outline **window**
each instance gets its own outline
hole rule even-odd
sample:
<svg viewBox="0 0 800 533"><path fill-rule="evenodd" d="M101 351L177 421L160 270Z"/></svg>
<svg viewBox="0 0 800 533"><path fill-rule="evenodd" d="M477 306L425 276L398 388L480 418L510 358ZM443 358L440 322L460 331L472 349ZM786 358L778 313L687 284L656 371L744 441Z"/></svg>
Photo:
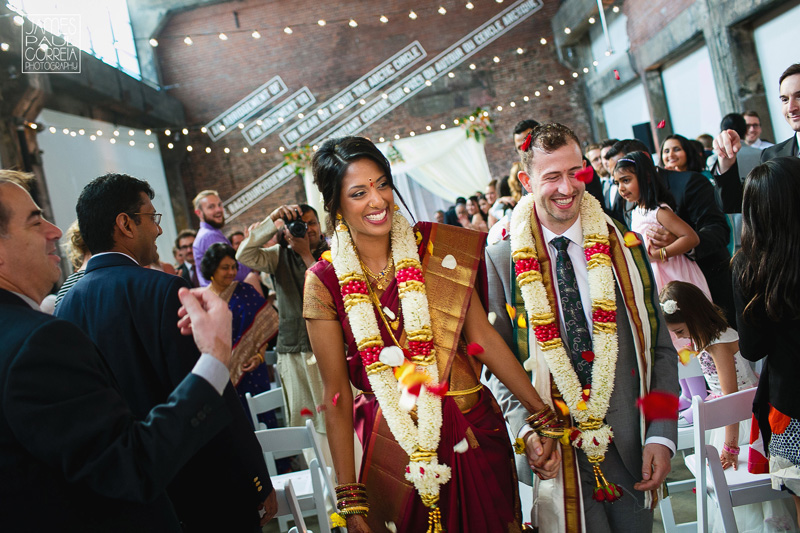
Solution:
<svg viewBox="0 0 800 533"><path fill-rule="evenodd" d="M105 0L101 2L87 2L83 0L8 0L8 6L24 14L34 23L38 23L36 15L69 14L80 14L82 24L80 48L84 51L137 79L141 79L141 75L136 50L127 4L125 0Z"/></svg>

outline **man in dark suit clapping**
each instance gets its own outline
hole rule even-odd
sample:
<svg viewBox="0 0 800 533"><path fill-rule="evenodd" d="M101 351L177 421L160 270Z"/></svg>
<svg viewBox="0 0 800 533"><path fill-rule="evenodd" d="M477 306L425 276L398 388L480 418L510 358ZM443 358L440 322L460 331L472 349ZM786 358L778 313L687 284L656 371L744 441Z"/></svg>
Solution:
<svg viewBox="0 0 800 533"><path fill-rule="evenodd" d="M26 176L17 172L0 170L0 324L0 381L3 385L0 405L0 531L37 532L55 529L67 532L181 532L181 528L164 487L194 453L230 422L230 414L221 395L229 379L231 315L225 303L212 295L200 295L202 306L187 290L180 295L192 320L196 342L204 355L166 399L139 419L131 413L109 368L93 343L74 325L40 312L38 305L60 276L57 242L62 232L46 219L25 188ZM266 515L272 516L276 508L274 501ZM178 315L171 317L177 329Z"/></svg>
<svg viewBox="0 0 800 533"><path fill-rule="evenodd" d="M155 240L161 233L160 218L151 201L155 194L146 182L126 175L110 174L96 179L86 186L80 195L76 208L84 241L93 254L83 278L59 305L58 316L76 324L88 334L106 358L135 416L143 416L156 404L163 402L172 388L183 379L198 359L198 349L175 328L174 316L179 307L178 289L189 286L182 278L140 267L153 262L157 256ZM229 383L223 395L232 417L232 423L194 457L179 473L167 490L186 531L260 532L259 508L273 491L260 447L233 388Z"/></svg>

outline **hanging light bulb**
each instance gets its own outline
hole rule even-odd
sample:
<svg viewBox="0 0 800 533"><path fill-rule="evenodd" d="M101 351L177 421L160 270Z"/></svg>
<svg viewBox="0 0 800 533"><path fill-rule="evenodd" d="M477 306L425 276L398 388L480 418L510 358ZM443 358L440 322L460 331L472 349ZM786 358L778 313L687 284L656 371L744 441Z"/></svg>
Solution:
<svg viewBox="0 0 800 533"><path fill-rule="evenodd" d="M446 129L446 125L444 124L440 124L440 129L442 130Z"/></svg>
<svg viewBox="0 0 800 533"><path fill-rule="evenodd" d="M388 23L389 19L384 15L381 15L380 19L379 19L381 23Z"/></svg>
<svg viewBox="0 0 800 533"><path fill-rule="evenodd" d="M193 44L193 41L190 36L186 36L183 41L186 45L190 45L189 46Z"/></svg>
<svg viewBox="0 0 800 533"><path fill-rule="evenodd" d="M438 13L442 15L444 15L448 12L447 11L443 6L440 6L438 10Z"/></svg>
<svg viewBox="0 0 800 533"><path fill-rule="evenodd" d="M448 75L449 78L454 78L455 76L456 75L452 72L449 72Z"/></svg>
<svg viewBox="0 0 800 533"><path fill-rule="evenodd" d="M493 62L498 63L500 62L500 58L498 56L494 56L493 58Z"/></svg>
<svg viewBox="0 0 800 533"><path fill-rule="evenodd" d="M546 45L547 43L547 42L546 38L541 38L540 41L541 45Z"/></svg>
<svg viewBox="0 0 800 533"><path fill-rule="evenodd" d="M206 147L205 150L206 153L211 153L211 149L210 147Z"/></svg>
<svg viewBox="0 0 800 533"><path fill-rule="evenodd" d="M229 147L225 147L223 150L225 154L229 154L230 153L230 149Z"/></svg>
<svg viewBox="0 0 800 533"><path fill-rule="evenodd" d="M288 35L293 33L293 31L290 27L286 26L283 31Z"/></svg>
<svg viewBox="0 0 800 533"><path fill-rule="evenodd" d="M207 128L204 126L202 126L200 131L203 133L206 133L207 132Z"/></svg>
<svg viewBox="0 0 800 533"><path fill-rule="evenodd" d="M565 27L564 29L564 33L567 34L571 34L571 29L569 27Z"/></svg>
<svg viewBox="0 0 800 533"><path fill-rule="evenodd" d="M612 11L615 13L619 13L620 9L619 6L615 6L617 5L613 6Z"/></svg>
<svg viewBox="0 0 800 533"><path fill-rule="evenodd" d="M251 34L252 38L256 39L260 39L261 37L261 35L259 31L258 30L254 30Z"/></svg>
<svg viewBox="0 0 800 533"><path fill-rule="evenodd" d="M131 147L135 146L135 141L130 139L129 144Z"/></svg>
<svg viewBox="0 0 800 533"><path fill-rule="evenodd" d="M171 135L171 131L170 129L166 129L164 133L165 133L165 136L169 136Z"/></svg>
<svg viewBox="0 0 800 533"><path fill-rule="evenodd" d="M471 70L475 70L476 69L476 65L473 63L469 65L469 67Z"/></svg>
<svg viewBox="0 0 800 533"><path fill-rule="evenodd" d="M517 48L516 52L520 55L524 53L524 49L520 47L521 48Z"/></svg>
<svg viewBox="0 0 800 533"><path fill-rule="evenodd" d="M350 19L349 23L348 23L350 27L354 28L358 26L358 24L354 19Z"/></svg>
<svg viewBox="0 0 800 533"><path fill-rule="evenodd" d="M474 4L471 2L467 2L465 6L466 8L470 10L474 8Z"/></svg>
<svg viewBox="0 0 800 533"><path fill-rule="evenodd" d="M588 20L589 23L591 24L595 24L596 20L595 17L590 17Z"/></svg>
<svg viewBox="0 0 800 533"><path fill-rule="evenodd" d="M152 37L149 41L150 46L154 48L157 47L158 47L159 43L157 39L153 38Z"/></svg>
<svg viewBox="0 0 800 533"><path fill-rule="evenodd" d="M417 15L413 10L411 11L410 11L409 15L408 15L410 19L415 20L417 19Z"/></svg>
<svg viewBox="0 0 800 533"><path fill-rule="evenodd" d="M220 33L218 36L220 40L226 41L228 40L228 36L224 33Z"/></svg>
<svg viewBox="0 0 800 533"><path fill-rule="evenodd" d="M385 138L384 137L380 137L379 140L380 143L385 142Z"/></svg>

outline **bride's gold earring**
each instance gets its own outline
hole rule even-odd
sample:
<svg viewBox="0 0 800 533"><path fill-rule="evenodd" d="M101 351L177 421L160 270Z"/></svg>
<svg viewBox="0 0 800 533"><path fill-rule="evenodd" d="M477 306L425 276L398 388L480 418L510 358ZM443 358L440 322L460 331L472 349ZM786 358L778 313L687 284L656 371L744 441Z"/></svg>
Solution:
<svg viewBox="0 0 800 533"><path fill-rule="evenodd" d="M335 219L339 222L338 223L336 230L339 231L347 231L347 226L344 224L342 215L338 212Z"/></svg>
<svg viewBox="0 0 800 533"><path fill-rule="evenodd" d="M396 204L395 203L393 208L395 212L400 210L399 206Z"/></svg>

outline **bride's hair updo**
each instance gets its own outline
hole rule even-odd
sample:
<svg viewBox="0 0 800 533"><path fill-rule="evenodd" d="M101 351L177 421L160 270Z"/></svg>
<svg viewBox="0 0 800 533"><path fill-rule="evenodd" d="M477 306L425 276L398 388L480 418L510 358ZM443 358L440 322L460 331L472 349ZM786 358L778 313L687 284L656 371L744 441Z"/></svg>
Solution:
<svg viewBox="0 0 800 533"><path fill-rule="evenodd" d="M328 216L327 224L328 228L335 228L335 216L340 207L341 184L349 165L353 162L360 159L370 159L378 166L387 178L389 185L403 205L407 207L404 201L395 187L389 162L380 150L368 139L361 137L350 136L340 138L330 139L323 143L312 158L312 170L314 182L323 196L324 208Z"/></svg>

